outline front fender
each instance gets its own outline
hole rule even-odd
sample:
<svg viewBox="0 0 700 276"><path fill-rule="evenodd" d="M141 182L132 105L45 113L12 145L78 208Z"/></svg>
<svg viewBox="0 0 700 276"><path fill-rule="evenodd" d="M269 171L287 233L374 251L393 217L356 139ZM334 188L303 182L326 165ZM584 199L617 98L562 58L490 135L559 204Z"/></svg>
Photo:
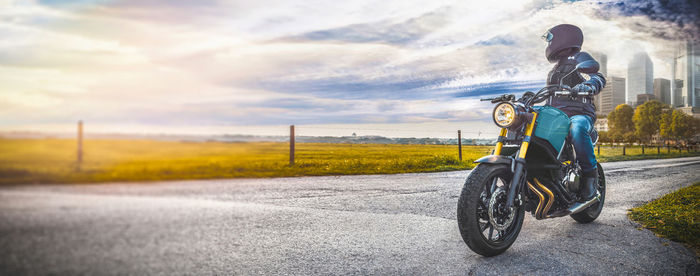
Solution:
<svg viewBox="0 0 700 276"><path fill-rule="evenodd" d="M511 156L495 155L489 155L478 159L474 161L474 163L478 163L499 164L506 164L510 166L512 165L513 159Z"/></svg>

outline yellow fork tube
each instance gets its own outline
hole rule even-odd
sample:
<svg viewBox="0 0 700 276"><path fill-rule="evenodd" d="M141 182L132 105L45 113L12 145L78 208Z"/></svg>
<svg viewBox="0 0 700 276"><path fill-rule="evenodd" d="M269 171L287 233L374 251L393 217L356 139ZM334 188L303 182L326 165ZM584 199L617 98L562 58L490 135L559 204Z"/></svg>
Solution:
<svg viewBox="0 0 700 276"><path fill-rule="evenodd" d="M525 141L523 141L521 145L519 154L518 158L525 158L528 149L529 143L530 138L534 129L535 123L537 117L537 113L533 112L533 116L530 123L527 126L525 136Z"/></svg>
<svg viewBox="0 0 700 276"><path fill-rule="evenodd" d="M494 151L494 155L500 155L503 145L502 139L503 140L507 134L507 130L506 128L502 128L499 135L499 138Z"/></svg>

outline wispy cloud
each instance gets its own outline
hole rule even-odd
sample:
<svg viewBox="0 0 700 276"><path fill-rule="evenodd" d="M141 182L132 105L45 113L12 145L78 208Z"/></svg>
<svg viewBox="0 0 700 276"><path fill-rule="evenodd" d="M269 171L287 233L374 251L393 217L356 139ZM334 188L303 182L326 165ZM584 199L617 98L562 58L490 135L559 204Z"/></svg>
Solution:
<svg viewBox="0 0 700 276"><path fill-rule="evenodd" d="M439 10L426 13L417 17L408 19L399 23L395 23L391 20L387 20L358 24L354 24L337 28L313 31L290 37L290 39L295 40L330 41L358 43L384 43L402 45L406 45L412 42L416 42L432 32L448 24L448 21L443 10Z"/></svg>

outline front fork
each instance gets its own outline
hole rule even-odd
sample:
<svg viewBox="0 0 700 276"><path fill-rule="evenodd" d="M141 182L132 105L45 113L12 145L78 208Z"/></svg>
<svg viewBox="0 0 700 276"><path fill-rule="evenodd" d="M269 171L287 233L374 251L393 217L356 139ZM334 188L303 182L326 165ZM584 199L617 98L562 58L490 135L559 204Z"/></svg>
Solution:
<svg viewBox="0 0 700 276"><path fill-rule="evenodd" d="M523 139L517 156L514 160L515 164L512 166L513 170L513 176L510 187L509 187L507 196L506 209L510 209L513 205L513 203L518 192L525 181L526 175L525 168L526 170L525 159L529 145L532 133L533 132L537 116L537 113L533 112L533 115L526 127L525 135ZM496 146L496 154L499 154L502 147L502 140L505 139L500 136ZM501 134L503 137L508 132L502 129Z"/></svg>

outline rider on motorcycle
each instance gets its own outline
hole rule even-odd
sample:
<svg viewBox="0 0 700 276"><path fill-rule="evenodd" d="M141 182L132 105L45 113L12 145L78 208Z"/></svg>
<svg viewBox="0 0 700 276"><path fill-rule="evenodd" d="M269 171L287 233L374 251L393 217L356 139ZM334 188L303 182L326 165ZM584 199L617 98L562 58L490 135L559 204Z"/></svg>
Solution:
<svg viewBox="0 0 700 276"><path fill-rule="evenodd" d="M592 96L579 96L578 93L597 95L605 85L606 81L603 75L598 72L586 75L579 73L567 74L571 72L578 63L589 60L595 61L588 53L580 51L584 36L581 29L576 26L568 24L560 24L549 29L542 37L548 44L545 52L549 63L557 63L549 73L547 81L547 85L559 84L563 77L563 84L572 87L570 96L555 96L550 105L564 111L571 119L570 134L577 158L582 171L582 186L580 190L581 200L587 201L596 196L597 176L597 163L590 134L593 129L593 125L596 119L595 108Z"/></svg>

